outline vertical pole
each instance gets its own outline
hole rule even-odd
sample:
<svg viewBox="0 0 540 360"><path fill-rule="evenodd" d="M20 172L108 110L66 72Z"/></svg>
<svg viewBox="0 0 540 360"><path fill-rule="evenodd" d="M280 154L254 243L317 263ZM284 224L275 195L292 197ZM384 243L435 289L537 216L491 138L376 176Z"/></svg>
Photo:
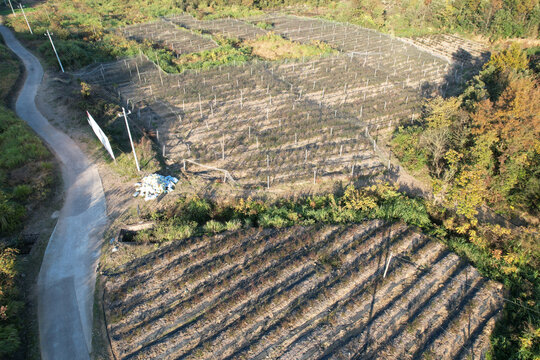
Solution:
<svg viewBox="0 0 540 360"><path fill-rule="evenodd" d="M21 10L26 21L28 27L31 34L33 34L33 32L26 16L23 8L21 3L19 3L19 6Z"/></svg>
<svg viewBox="0 0 540 360"><path fill-rule="evenodd" d="M141 82L141 78L138 66L136 62L135 63L136 69L139 81L140 82Z"/></svg>
<svg viewBox="0 0 540 360"><path fill-rule="evenodd" d="M386 277L389 266L390 263L393 255L391 252L387 262L383 276L384 279Z"/></svg>
<svg viewBox="0 0 540 360"><path fill-rule="evenodd" d="M224 134L222 137L222 157L223 161L225 159L224 146Z"/></svg>
<svg viewBox="0 0 540 360"><path fill-rule="evenodd" d="M16 16L16 12L15 14L14 9L12 5L11 0L8 0L10 6L12 11L13 15Z"/></svg>
<svg viewBox="0 0 540 360"><path fill-rule="evenodd" d="M62 71L63 72L65 72L62 64L60 59L53 42L49 31L47 28L47 33L46 35L48 36L51 43L53 49L57 58L59 64Z"/></svg>
<svg viewBox="0 0 540 360"><path fill-rule="evenodd" d="M138 172L140 172L140 169L136 153L132 138L131 133L129 127L127 116L126 111L125 113L125 108L121 108L123 109L123 115L125 120L126 126L128 133L129 138L133 153L136 165Z"/></svg>

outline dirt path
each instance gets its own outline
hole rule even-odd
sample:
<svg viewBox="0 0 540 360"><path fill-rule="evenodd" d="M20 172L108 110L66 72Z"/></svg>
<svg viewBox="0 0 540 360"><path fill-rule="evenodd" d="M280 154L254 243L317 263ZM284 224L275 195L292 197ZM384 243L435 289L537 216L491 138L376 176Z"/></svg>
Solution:
<svg viewBox="0 0 540 360"><path fill-rule="evenodd" d="M43 359L88 359L91 348L92 310L95 281L95 273L101 245L101 236L106 220L106 203L101 181L97 168L89 162L81 150L68 136L51 126L35 106L35 97L43 76L43 70L38 60L16 40L11 31L4 26L0 26L0 31L7 45L23 61L27 74L24 85L16 103L16 113L32 127L52 149L61 165L65 194L65 202L45 253L38 280L38 314L41 354Z"/></svg>

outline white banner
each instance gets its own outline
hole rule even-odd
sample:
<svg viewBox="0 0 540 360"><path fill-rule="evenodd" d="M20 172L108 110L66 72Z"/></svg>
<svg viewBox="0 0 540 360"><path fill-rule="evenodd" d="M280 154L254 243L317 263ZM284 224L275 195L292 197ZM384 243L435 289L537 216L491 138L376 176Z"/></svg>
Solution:
<svg viewBox="0 0 540 360"><path fill-rule="evenodd" d="M99 126L95 121L88 111L87 110L88 120L88 121L94 132L103 145L109 153L111 157L115 160L115 157L108 139Z"/></svg>

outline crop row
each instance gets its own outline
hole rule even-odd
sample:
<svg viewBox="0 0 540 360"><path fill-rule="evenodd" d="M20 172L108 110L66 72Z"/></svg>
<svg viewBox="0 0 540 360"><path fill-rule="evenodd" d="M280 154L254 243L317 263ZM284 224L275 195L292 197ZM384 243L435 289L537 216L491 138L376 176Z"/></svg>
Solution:
<svg viewBox="0 0 540 360"><path fill-rule="evenodd" d="M353 358L361 354L371 358L419 356L428 351L441 357L467 356L472 351L484 351L488 344L488 335L495 317L501 306L499 290L438 243L433 242L402 225L371 221L361 225L300 228L296 227L282 230L246 230L212 239L197 238L200 243L193 254L186 254L186 246L175 245L128 266L107 278L106 302L114 351L120 359L158 358L259 359L271 358L298 359ZM156 268L156 277L148 277L149 271L144 269L141 275L131 278L126 271L137 271L142 266ZM190 238L188 247L196 245Z"/></svg>
<svg viewBox="0 0 540 360"><path fill-rule="evenodd" d="M155 22L133 25L118 30L127 38L142 43L146 41L150 41L163 47L166 47L178 54L197 52L211 49L217 47L217 44L211 39L178 27L171 23L163 20Z"/></svg>
<svg viewBox="0 0 540 360"><path fill-rule="evenodd" d="M198 20L187 14L183 14L181 15L171 16L164 19L185 28L199 30L212 33L216 33L229 38L248 39L253 39L268 32L247 22L236 19Z"/></svg>
<svg viewBox="0 0 540 360"><path fill-rule="evenodd" d="M331 28L334 35L347 28L362 37L368 36L372 50L379 49L379 54L353 53L293 61L243 63L236 66L226 66L200 71L190 71L174 75L166 74L141 55L98 68L88 77L118 93L135 114L135 118L143 127L157 130L159 145L170 162L180 162L184 159L192 159L201 163L229 170L235 179L246 185L272 182L281 179L303 179L318 174L347 173L355 165L359 169L377 168L369 154L370 149L364 136L366 129L392 126L402 119L410 119L418 110L419 99L439 89L448 68L441 61L397 40L361 28L323 23L323 33ZM186 27L203 26L190 23ZM357 144L349 143L356 138Z"/></svg>

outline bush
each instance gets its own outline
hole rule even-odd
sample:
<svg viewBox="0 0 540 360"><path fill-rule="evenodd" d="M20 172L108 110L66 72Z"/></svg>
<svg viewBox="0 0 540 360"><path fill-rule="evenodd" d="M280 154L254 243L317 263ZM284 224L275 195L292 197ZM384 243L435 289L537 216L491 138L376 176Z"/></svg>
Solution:
<svg viewBox="0 0 540 360"><path fill-rule="evenodd" d="M25 209L22 205L9 201L5 193L0 190L0 234L5 234L13 232L21 226L23 220L26 215Z"/></svg>
<svg viewBox="0 0 540 360"><path fill-rule="evenodd" d="M239 229L242 227L242 223L239 219L236 219L228 221L225 224L226 230L230 231L234 231Z"/></svg>
<svg viewBox="0 0 540 360"><path fill-rule="evenodd" d="M215 234L216 234L225 230L226 226L222 223L218 221L213 220L209 220L204 226L203 228L206 233Z"/></svg>
<svg viewBox="0 0 540 360"><path fill-rule="evenodd" d="M427 158L425 150L418 145L419 135L423 132L423 128L419 126L400 127L393 133L392 144L392 150L407 169L418 171L426 167L427 163Z"/></svg>
<svg viewBox="0 0 540 360"><path fill-rule="evenodd" d="M24 201L28 199L28 198L32 192L32 187L28 185L24 184L15 187L13 191L13 197L18 200L20 201Z"/></svg>
<svg viewBox="0 0 540 360"><path fill-rule="evenodd" d="M259 217L259 224L261 227L268 228L272 227L277 228L282 228L288 226L289 226L289 221L279 216L279 215L264 214Z"/></svg>
<svg viewBox="0 0 540 360"><path fill-rule="evenodd" d="M16 327L12 323L7 325L0 325L0 357L8 356L15 353L18 349L21 343L19 335Z"/></svg>
<svg viewBox="0 0 540 360"><path fill-rule="evenodd" d="M194 197L189 200L185 205L184 209L184 213L182 215L185 219L193 221L199 224L203 224L209 220L211 215L212 207L210 203L206 200L198 197Z"/></svg>

